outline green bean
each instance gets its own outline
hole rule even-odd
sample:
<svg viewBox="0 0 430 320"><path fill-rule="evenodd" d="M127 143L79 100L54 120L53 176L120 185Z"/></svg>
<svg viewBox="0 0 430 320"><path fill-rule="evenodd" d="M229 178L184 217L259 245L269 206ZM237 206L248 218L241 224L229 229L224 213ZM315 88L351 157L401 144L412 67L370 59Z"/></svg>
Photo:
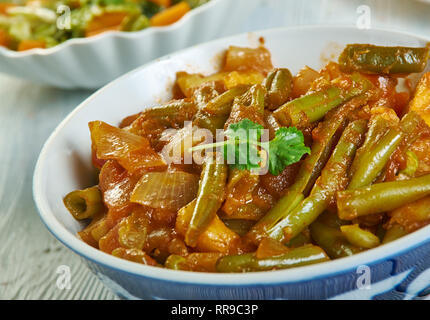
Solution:
<svg viewBox="0 0 430 320"><path fill-rule="evenodd" d="M208 114L219 115L223 115L227 116L230 114L234 99L239 96L243 95L250 87L246 85L241 85L233 88L227 91L211 100L206 104L202 110Z"/></svg>
<svg viewBox="0 0 430 320"><path fill-rule="evenodd" d="M211 104L213 108L220 107L217 113L205 111L206 106L213 100L219 99L218 93L210 87L205 86L195 91L193 97L197 105L199 110L195 116L193 120L193 124L197 127L210 130L213 135L215 135L217 129L222 129L229 115L232 105L232 101L229 105L225 100L226 95L232 93L228 91L225 92L220 106L219 102ZM224 109L224 112L220 111Z"/></svg>
<svg viewBox="0 0 430 320"><path fill-rule="evenodd" d="M258 114L263 115L264 115L265 101L266 91L263 87L259 85L255 85L251 90L252 99L251 100L251 106L256 109L255 110Z"/></svg>
<svg viewBox="0 0 430 320"><path fill-rule="evenodd" d="M415 153L411 151L407 151L406 154L406 168L400 171L399 174L400 175L405 175L411 177L413 177L415 174L419 166L419 160Z"/></svg>
<svg viewBox="0 0 430 320"><path fill-rule="evenodd" d="M394 224L394 225L387 229L382 242L384 244L391 242L400 238L406 235L407 235L407 233L403 226L402 226L398 224Z"/></svg>
<svg viewBox="0 0 430 320"><path fill-rule="evenodd" d="M362 167L365 162L363 162L363 157L367 157L369 152L378 142L382 136L384 136L391 126L391 125L384 117L380 115L376 115L370 119L369 124L368 132L367 132L365 140L361 148L358 149L356 156L351 167L351 171L352 175L358 170Z"/></svg>
<svg viewBox="0 0 430 320"><path fill-rule="evenodd" d="M351 76L352 86L347 89L340 88L337 82L342 82L342 79L335 79L328 88L302 96L283 105L274 112L274 115L282 126L288 126L305 127L312 123L321 119L331 110L346 102L352 98L368 91L372 86L371 82L356 73Z"/></svg>
<svg viewBox="0 0 430 320"><path fill-rule="evenodd" d="M216 133L216 129L221 129L225 126L224 125L228 118L228 115L220 114L222 115L210 115L203 112L199 112L195 118L193 124L200 128L209 130L215 137Z"/></svg>
<svg viewBox="0 0 430 320"><path fill-rule="evenodd" d="M358 247L369 249L376 247L380 245L380 241L378 237L372 233L366 230L360 228L358 224L353 225L345 225L340 227L341 231L345 236L350 243Z"/></svg>
<svg viewBox="0 0 430 320"><path fill-rule="evenodd" d="M351 244L347 241L345 237L339 229L340 228L331 227L326 225L319 220L317 220L310 225L310 231L312 239L314 240L316 244L323 248L330 258L335 259L339 258L353 255L364 250Z"/></svg>
<svg viewBox="0 0 430 320"><path fill-rule="evenodd" d="M306 245L301 247L292 249L288 253L273 257L261 259L257 259L254 253L240 255L226 256L219 259L216 265L217 272L231 273L265 271L290 268L328 261L329 259L326 253L319 247L312 245Z"/></svg>
<svg viewBox="0 0 430 320"><path fill-rule="evenodd" d="M199 127L210 130L215 135L217 129L223 129L232 111L243 107L244 105L249 106L253 103L259 104L258 106L258 112L264 112L264 99L264 92L261 91L262 87L257 85L252 87L241 85L230 90L208 102L197 114L194 119L194 124Z"/></svg>
<svg viewBox="0 0 430 320"><path fill-rule="evenodd" d="M190 224L185 236L185 241L187 245L194 247L197 245L197 241L199 237L211 223L222 204L224 197L228 168L226 164L220 162L216 157L217 156L210 155L205 163L202 171L200 183L196 201L196 205L194 209Z"/></svg>
<svg viewBox="0 0 430 320"><path fill-rule="evenodd" d="M311 240L309 235L308 232L301 232L296 236L284 245L290 248L295 248L303 246L309 244L311 244Z"/></svg>
<svg viewBox="0 0 430 320"><path fill-rule="evenodd" d="M330 156L333 147L337 141L336 131L343 129L348 114L351 110L350 106L341 106L334 114L321 124L318 129L318 138L314 140L311 150L311 154L304 160L297 175L295 183L290 187L288 191L275 205L251 230L246 236L248 240L256 244L260 242L262 238L267 237L267 230L273 228L277 223L285 218L304 198L310 191Z"/></svg>
<svg viewBox="0 0 430 320"><path fill-rule="evenodd" d="M266 87L268 99L267 98L268 109L273 110L287 102L291 95L293 82L293 78L291 72L287 69L281 68L279 69L275 69L269 73L262 85Z"/></svg>
<svg viewBox="0 0 430 320"><path fill-rule="evenodd" d="M269 134L270 140L274 139L276 135L276 133L281 127L279 123L277 121L272 112L268 111L266 111L265 114L265 125L268 129L269 130Z"/></svg>
<svg viewBox="0 0 430 320"><path fill-rule="evenodd" d="M404 135L404 145L407 147L414 143L416 140L422 136L422 134L428 132L428 126L420 115L414 111L409 111L402 119L400 123L400 128Z"/></svg>
<svg viewBox="0 0 430 320"><path fill-rule="evenodd" d="M122 247L132 249L138 249L142 250L145 244L147 236L149 224L148 218L140 216L133 212L131 215L121 221L119 226L118 233L118 240Z"/></svg>
<svg viewBox="0 0 430 320"><path fill-rule="evenodd" d="M331 227L337 229L344 225L350 224L350 222L345 220L342 220L338 217L337 212L327 211L326 210L318 219L318 221L329 227Z"/></svg>
<svg viewBox="0 0 430 320"><path fill-rule="evenodd" d="M244 107L251 112L263 116L264 114L266 91L266 89L261 85L258 84L251 87L245 94L241 96L236 98L233 105L232 112L233 113L242 109L242 111Z"/></svg>
<svg viewBox="0 0 430 320"><path fill-rule="evenodd" d="M425 69L429 55L429 48L387 47L364 44L351 44L346 46L339 58L339 63L342 70L347 72L356 71L365 73L386 74L404 73L404 74L421 72Z"/></svg>
<svg viewBox="0 0 430 320"><path fill-rule="evenodd" d="M335 195L334 193L340 189L344 189L348 183L347 172L352 163L358 148L360 147L363 142L365 133L367 129L367 120L356 120L348 125L342 134L330 158L321 173L321 177L316 183L312 190L312 194L319 193L323 193L333 199Z"/></svg>
<svg viewBox="0 0 430 320"><path fill-rule="evenodd" d="M164 264L164 267L169 269L176 270L185 270L187 269L183 266L187 263L187 259L183 257L178 255L172 254L166 260Z"/></svg>
<svg viewBox="0 0 430 320"><path fill-rule="evenodd" d="M96 186L82 190L77 190L70 193L66 195L63 201L68 211L72 214L75 219L80 220L91 218L96 214L103 208L102 197L101 193L97 186Z"/></svg>
<svg viewBox="0 0 430 320"><path fill-rule="evenodd" d="M251 228L255 223L256 222L252 220L236 219L223 219L224 224L230 229L241 236L244 236Z"/></svg>
<svg viewBox="0 0 430 320"><path fill-rule="evenodd" d="M291 189L301 193L306 196L308 195L328 160L331 154L332 149L338 141L339 137L336 132L343 131L346 122L346 118L350 110L348 107L342 107L331 117L324 121L316 130L317 131L311 149L311 154L307 157L306 157L301 166L297 175L296 180Z"/></svg>
<svg viewBox="0 0 430 320"><path fill-rule="evenodd" d="M372 145L361 156L359 160L360 164L353 174L349 187L349 189L353 189L369 185L374 181L385 167L391 156L403 140L403 133L399 130L395 128L391 128L377 143Z"/></svg>
<svg viewBox="0 0 430 320"><path fill-rule="evenodd" d="M218 97L219 95L218 91L212 86L208 85L209 86L203 86L194 91L192 98L197 107L199 111L205 108L208 103L212 100Z"/></svg>
<svg viewBox="0 0 430 320"><path fill-rule="evenodd" d="M392 154L402 145L406 147L412 143L420 136L422 129L425 124L419 115L414 112L410 112L403 117L400 123L399 129L391 126L382 116L378 116L371 120L368 133L365 142L358 152L351 169L352 173L351 183L347 189L354 189L370 185L381 173L386 166Z"/></svg>
<svg viewBox="0 0 430 320"><path fill-rule="evenodd" d="M261 219L265 212L264 209L252 202L250 202L239 206L235 206L233 212L230 208L229 214L223 213L221 213L220 218L224 219L235 220L247 220L255 222Z"/></svg>
<svg viewBox="0 0 430 320"><path fill-rule="evenodd" d="M196 104L192 101L188 99L181 100L176 100L169 103L165 105L155 107L145 110L142 114L145 118L157 120L163 125L176 128L177 127L182 127L185 121L191 121L197 112L197 108Z"/></svg>
<svg viewBox="0 0 430 320"><path fill-rule="evenodd" d="M249 241L257 245L263 238L268 236L267 231L269 230L290 213L293 209L299 205L304 198L303 193L292 190L289 190L287 194L278 201L273 208L252 227L250 231L246 234L245 238Z"/></svg>
<svg viewBox="0 0 430 320"><path fill-rule="evenodd" d="M337 192L337 203L339 218L346 220L351 220L360 216L390 211L430 195L430 175L425 175L420 177L407 180L380 183L367 187L344 191Z"/></svg>
<svg viewBox="0 0 430 320"><path fill-rule="evenodd" d="M350 123L344 131L333 153L322 172L313 189L310 196L304 200L283 219L273 227L266 232L270 237L282 242L288 241L296 236L314 221L323 213L334 199L336 191L343 190L347 185L348 181L347 176L347 172L354 158L356 151L362 142L367 125L366 120L360 120Z"/></svg>

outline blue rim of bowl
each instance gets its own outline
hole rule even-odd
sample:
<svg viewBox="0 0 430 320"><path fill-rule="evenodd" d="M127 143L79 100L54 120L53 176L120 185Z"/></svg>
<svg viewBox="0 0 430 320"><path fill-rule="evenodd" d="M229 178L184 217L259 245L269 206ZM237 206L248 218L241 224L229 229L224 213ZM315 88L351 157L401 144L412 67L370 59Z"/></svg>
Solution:
<svg viewBox="0 0 430 320"><path fill-rule="evenodd" d="M204 11L209 10L218 4L224 1L232 1L230 0L212 0L207 3L188 12L179 20L171 25L158 27L151 27L135 32L113 31L108 31L91 37L83 38L75 38L69 39L53 47L44 49L36 48L19 52L0 46L0 55L9 58L20 58L28 56L44 56L54 54L61 50L65 49L71 46L83 45L100 41L106 38L138 39L143 36L148 36L152 34L162 34L179 29L186 24L195 16Z"/></svg>
<svg viewBox="0 0 430 320"><path fill-rule="evenodd" d="M260 285L274 285L303 282L330 277L355 271L358 266L365 265L370 267L389 260L422 246L430 244L430 226L425 227L390 243L352 256L313 265L298 267L289 269L266 272L254 272L239 274L228 274L193 272L180 271L148 266L121 259L105 253L88 245L70 232L58 221L52 213L47 202L38 190L43 190L42 178L40 174L47 150L59 131L72 119L75 114L86 106L90 100L101 94L115 84L151 65L160 63L172 57L197 47L220 43L227 43L250 34L256 34L263 37L273 33L281 33L287 31L321 29L335 31L340 29L358 32L356 27L329 25L311 25L294 27L278 28L241 34L206 42L165 56L135 69L118 78L97 91L85 100L68 115L54 130L43 146L35 167L33 179L33 196L40 218L49 231L63 244L77 254L96 264L135 276L150 278L156 281L172 282L176 284L193 285L242 287ZM369 30L358 30L362 32L375 32L391 34L397 34L428 43L430 39L415 35L412 33L376 28Z"/></svg>

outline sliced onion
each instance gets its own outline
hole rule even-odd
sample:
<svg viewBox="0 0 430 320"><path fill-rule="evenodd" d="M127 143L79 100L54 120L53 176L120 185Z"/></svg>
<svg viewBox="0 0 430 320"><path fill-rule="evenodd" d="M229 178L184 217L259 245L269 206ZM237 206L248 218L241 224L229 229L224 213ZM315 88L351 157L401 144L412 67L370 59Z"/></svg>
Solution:
<svg viewBox="0 0 430 320"><path fill-rule="evenodd" d="M160 155L152 149L149 142L146 138L130 133L125 130L114 127L100 121L89 122L89 127L91 132L92 146L96 153L96 158L103 160L117 160L119 164L129 172L134 173L154 168L159 168L166 167L166 164Z"/></svg>
<svg viewBox="0 0 430 320"><path fill-rule="evenodd" d="M190 202L196 197L199 185L199 177L196 175L179 171L167 172L153 172L144 174L136 186L131 196L131 202L136 203L154 208L160 208L174 211L178 210Z"/></svg>

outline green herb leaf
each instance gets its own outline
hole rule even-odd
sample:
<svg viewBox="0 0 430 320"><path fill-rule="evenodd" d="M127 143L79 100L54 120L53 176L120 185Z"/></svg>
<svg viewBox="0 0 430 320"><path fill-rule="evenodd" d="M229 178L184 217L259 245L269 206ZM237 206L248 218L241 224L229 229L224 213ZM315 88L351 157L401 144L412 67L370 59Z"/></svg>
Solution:
<svg viewBox="0 0 430 320"><path fill-rule="evenodd" d="M267 142L261 142L264 127L247 119L245 119L235 124L231 124L225 132L226 141L217 143L197 146L190 149L192 151L212 149L215 147L223 147L224 157L229 165L233 168L244 170L260 169L263 159L261 155L264 151L268 153L268 160L269 172L274 175L278 175L288 166L299 161L304 154L310 154L310 149L304 143L304 137L302 132L294 127L286 128L282 128L276 131L274 140Z"/></svg>
<svg viewBox="0 0 430 320"><path fill-rule="evenodd" d="M260 164L262 160L258 147L258 143L260 140L264 127L259 124L255 123L248 119L245 119L235 124L231 124L225 132L225 135L228 139L229 143L225 145L224 152L224 156L229 164L234 168L242 170L248 170L260 168ZM234 159L230 159L231 156Z"/></svg>
<svg viewBox="0 0 430 320"><path fill-rule="evenodd" d="M269 144L269 155L268 159L269 165L269 172L274 175L278 175L288 166L299 161L304 154L310 154L310 148L305 146L303 133L295 127L290 127L288 128L281 128L276 131L275 137Z"/></svg>

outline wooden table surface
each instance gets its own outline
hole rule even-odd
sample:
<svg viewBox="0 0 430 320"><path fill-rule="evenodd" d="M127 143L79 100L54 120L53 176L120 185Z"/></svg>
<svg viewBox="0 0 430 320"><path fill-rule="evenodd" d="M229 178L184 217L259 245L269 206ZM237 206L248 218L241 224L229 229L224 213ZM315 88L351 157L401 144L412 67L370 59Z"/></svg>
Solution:
<svg viewBox="0 0 430 320"><path fill-rule="evenodd" d="M79 257L63 246L49 233L40 220L34 205L32 194L32 175L38 155L44 142L59 122L92 92L83 90L75 91L66 91L42 86L0 74L0 299L115 299L114 295L103 286L97 278L90 273ZM418 2L402 0L347 0L309 0L305 1L287 0L255 0L261 2L259 9L249 18L246 24L233 29L222 31L223 35L278 26L331 23L336 24L356 25L357 8L364 4L372 8L372 27L388 27L430 36L430 23L426 20L430 13L430 6ZM69 266L71 276L70 280L71 288L62 290L57 284L58 277L57 268L63 265ZM289 1L290 10L279 11ZM272 19L266 19L269 14Z"/></svg>

